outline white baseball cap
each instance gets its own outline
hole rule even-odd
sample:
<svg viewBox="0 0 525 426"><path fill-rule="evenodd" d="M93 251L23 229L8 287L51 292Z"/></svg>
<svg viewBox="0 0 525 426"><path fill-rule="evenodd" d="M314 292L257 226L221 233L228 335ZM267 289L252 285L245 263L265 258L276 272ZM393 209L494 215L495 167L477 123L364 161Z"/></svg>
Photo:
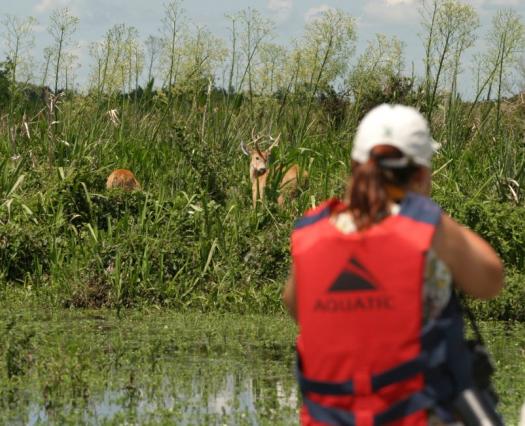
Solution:
<svg viewBox="0 0 525 426"><path fill-rule="evenodd" d="M352 148L351 158L360 163L365 163L369 160L371 150L378 145L390 145L397 148L410 160L419 165L425 166L430 168L432 156L440 146L431 136L427 120L414 108L402 105L396 105L382 104L368 112L359 124Z"/></svg>

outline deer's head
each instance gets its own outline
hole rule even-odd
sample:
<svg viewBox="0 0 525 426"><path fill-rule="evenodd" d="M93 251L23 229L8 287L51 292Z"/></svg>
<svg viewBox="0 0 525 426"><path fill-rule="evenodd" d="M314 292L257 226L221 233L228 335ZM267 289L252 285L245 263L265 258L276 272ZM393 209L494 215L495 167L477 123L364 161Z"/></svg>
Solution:
<svg viewBox="0 0 525 426"><path fill-rule="evenodd" d="M262 136L255 135L254 131L252 131L252 140L249 145L253 145L253 149L249 147L242 141L240 147L244 154L250 157L250 175L251 179L255 179L264 175L268 172L269 166L268 162L271 150L279 144L280 135L274 139L270 136L271 144L267 149L263 150L259 147L259 142L262 138Z"/></svg>

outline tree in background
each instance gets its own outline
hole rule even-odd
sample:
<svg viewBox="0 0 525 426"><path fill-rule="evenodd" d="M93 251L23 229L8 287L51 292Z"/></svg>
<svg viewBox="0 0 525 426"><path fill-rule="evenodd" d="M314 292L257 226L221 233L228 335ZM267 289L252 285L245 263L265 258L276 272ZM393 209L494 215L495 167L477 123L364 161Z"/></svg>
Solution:
<svg viewBox="0 0 525 426"><path fill-rule="evenodd" d="M0 107L6 107L9 105L10 95L10 68L11 66L9 60L4 62L0 62Z"/></svg>
<svg viewBox="0 0 525 426"><path fill-rule="evenodd" d="M289 73L290 81L294 81L294 91L302 96L303 91L307 99L306 113L301 113L303 118L296 134L298 140L302 139L306 131L314 99L322 87L327 89L346 73L349 65L349 61L355 50L355 44L357 39L355 19L350 15L340 10L327 9L319 16L307 23L304 35L301 40L295 43L295 48L290 57Z"/></svg>
<svg viewBox="0 0 525 426"><path fill-rule="evenodd" d="M128 93L139 88L139 80L144 68L144 49L139 40L139 31L134 27L129 27L128 30L124 46L125 60L126 64L125 71L127 75L127 89Z"/></svg>
<svg viewBox="0 0 525 426"><path fill-rule="evenodd" d="M461 59L465 51L472 46L475 40L475 33L479 26L479 18L474 8L470 5L461 3L457 0L425 0L421 11L423 31L422 37L425 47L425 74L424 78L425 108L427 118L430 122L436 105L436 98L442 86L442 82L448 80L451 94L456 91L458 75L461 71L460 67Z"/></svg>
<svg viewBox="0 0 525 426"><path fill-rule="evenodd" d="M46 86L46 84L48 80L49 71L53 54L53 51L51 47L45 47L43 51L44 60L43 64L43 68L41 84L42 87Z"/></svg>
<svg viewBox="0 0 525 426"><path fill-rule="evenodd" d="M66 67L68 61L64 61L65 54L73 45L72 37L76 30L79 22L78 18L72 15L68 8L54 10L50 17L50 22L48 30L53 39L52 53L54 61L54 90L57 94L59 85L59 79L62 71L64 76L68 73L61 68Z"/></svg>
<svg viewBox="0 0 525 426"><path fill-rule="evenodd" d="M79 56L72 51L70 52L65 52L63 56L63 64L61 78L63 82L65 91L74 90L76 82L76 72L80 66L78 62Z"/></svg>
<svg viewBox="0 0 525 426"><path fill-rule="evenodd" d="M525 51L521 56L519 67L518 66L520 78L518 83L519 85L518 89L520 93L521 94L525 93Z"/></svg>
<svg viewBox="0 0 525 426"><path fill-rule="evenodd" d="M180 68L180 80L182 87L197 89L198 90L203 82L206 86L215 80L215 71L222 66L227 54L227 51L222 40L216 37L208 30L204 27L196 26L193 31L185 34L182 46Z"/></svg>
<svg viewBox="0 0 525 426"><path fill-rule="evenodd" d="M10 15L5 15L2 21L4 28L4 38L7 51L7 59L2 70L3 78L7 77L9 82L8 87L8 94L0 94L3 99L1 102L8 102L9 108L9 113L7 119L7 125L9 129L8 138L13 151L16 152L16 124L14 120L15 109L22 109L23 102L19 102L20 89L24 88L31 78L32 74L31 64L32 62L31 51L34 45L34 35L33 31L36 21L33 17L24 18L20 18Z"/></svg>
<svg viewBox="0 0 525 426"><path fill-rule="evenodd" d="M180 40L182 35L185 30L185 24L183 21L185 14L181 0L173 0L165 5L165 14L162 21L163 25L162 33L163 47L161 57L161 65L164 75L164 86L170 90L175 83L178 75L178 70L180 63L181 54L180 49Z"/></svg>
<svg viewBox="0 0 525 426"><path fill-rule="evenodd" d="M394 36L390 38L383 34L376 34L374 39L368 42L367 47L347 76L346 81L347 90L354 102L356 112L360 111L360 116L364 115L368 110L381 103L395 101L399 102L407 94L402 89L411 89L411 81L407 80L405 85L400 84L405 80L403 76L404 68L404 54L405 44Z"/></svg>
<svg viewBox="0 0 525 426"><path fill-rule="evenodd" d="M494 98L494 85L496 85L497 111L497 128L499 132L499 126L501 110L501 99L503 94L510 94L513 89L512 84L512 78L515 74L515 70L519 68L523 52L522 45L524 41L524 27L519 15L514 10L503 10L497 12L492 21L492 27L486 37L487 46L481 54L476 55L476 61L474 73L477 77L476 82L475 95L466 118L470 120L477 105L482 98L488 101ZM492 109L490 102L479 122L484 124Z"/></svg>
<svg viewBox="0 0 525 426"><path fill-rule="evenodd" d="M256 10L249 8L238 13L238 19L241 28L240 45L240 50L244 64L244 71L240 80L239 89L243 88L245 83L246 85L250 99L250 103L253 113L254 71L256 64L257 57L261 45L271 34L273 30L273 25L270 20L265 18Z"/></svg>
<svg viewBox="0 0 525 426"><path fill-rule="evenodd" d="M487 39L489 46L485 54L482 58L482 62L487 83L487 98L491 97L492 91L495 84L497 102L496 117L496 132L499 132L501 115L501 99L504 94L508 94L513 90L510 77L519 65L525 39L525 29L520 17L513 9L505 9L497 12L492 21L492 28L488 35Z"/></svg>
<svg viewBox="0 0 525 426"><path fill-rule="evenodd" d="M147 61L146 65L148 70L147 79L148 83L154 79L154 67L155 67L162 49L162 39L159 37L153 35L149 35L145 42L146 59Z"/></svg>
<svg viewBox="0 0 525 426"><path fill-rule="evenodd" d="M237 76L236 71L238 71L237 60L238 47L237 46L237 30L236 26L238 18L236 14L232 15L226 15L226 18L230 20L231 24L230 31L231 48L229 49L230 53L229 67L228 76L227 90L229 93L233 93L236 91L237 83ZM224 77L223 79L224 83L226 80Z"/></svg>
<svg viewBox="0 0 525 426"><path fill-rule="evenodd" d="M102 93L103 89L103 79L104 69L106 65L105 59L104 42L98 41L100 42L94 42L89 45L89 54L93 61L92 66L90 73L90 84L89 82L90 89L93 89L100 94ZM107 38L107 32L106 35Z"/></svg>
<svg viewBox="0 0 525 426"><path fill-rule="evenodd" d="M350 59L353 55L357 38L355 19L347 13L340 10L327 9L322 14L306 24L305 33L302 39L296 43L296 57L300 57L301 63L298 79L299 83L311 89L315 92L317 88L330 85L338 78L344 76L348 68Z"/></svg>
<svg viewBox="0 0 525 426"><path fill-rule="evenodd" d="M31 64L33 63L31 52L34 46L35 39L34 32L34 27L36 24L36 19L32 17L21 18L11 15L5 15L2 20L4 28L3 34L7 50L7 56L11 64L10 68L10 83L14 91L16 83L21 81L28 82L32 76Z"/></svg>
<svg viewBox="0 0 525 426"><path fill-rule="evenodd" d="M260 46L259 59L259 63L256 69L256 73L255 77L256 83L256 92L265 95L272 95L278 90L285 88L287 83L286 72L286 64L288 60L288 50L283 46L270 42L268 43L264 43Z"/></svg>
<svg viewBox="0 0 525 426"><path fill-rule="evenodd" d="M138 38L138 30L134 27L123 24L117 24L110 28L106 33L102 41L90 44L90 55L93 59L93 63L90 78L92 87L94 87L99 94L111 94L134 90L138 86L138 82L143 70L144 61L143 50Z"/></svg>

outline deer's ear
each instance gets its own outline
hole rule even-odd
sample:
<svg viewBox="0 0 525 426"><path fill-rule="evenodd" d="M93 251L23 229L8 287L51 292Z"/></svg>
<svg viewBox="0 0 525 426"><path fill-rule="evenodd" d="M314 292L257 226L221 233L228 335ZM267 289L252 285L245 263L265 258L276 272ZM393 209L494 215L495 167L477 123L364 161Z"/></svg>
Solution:
<svg viewBox="0 0 525 426"><path fill-rule="evenodd" d="M243 142L240 143L240 148L241 150L246 156L250 156L251 155L249 150L245 143Z"/></svg>

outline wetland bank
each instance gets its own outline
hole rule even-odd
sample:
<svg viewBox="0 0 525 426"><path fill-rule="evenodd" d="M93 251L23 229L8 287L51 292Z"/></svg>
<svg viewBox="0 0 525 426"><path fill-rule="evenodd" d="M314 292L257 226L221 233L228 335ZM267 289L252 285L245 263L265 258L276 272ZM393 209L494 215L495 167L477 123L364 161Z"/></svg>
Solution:
<svg viewBox="0 0 525 426"><path fill-rule="evenodd" d="M256 315L206 314L147 311L128 311L120 318L110 311L69 311L27 310L7 311L3 309L0 314L2 340L7 344L2 351L0 382L2 393L0 400L0 424L178 424L185 425L208 424L292 424L296 421L298 398L293 375L293 348L295 328L287 318Z"/></svg>
<svg viewBox="0 0 525 426"><path fill-rule="evenodd" d="M19 307L11 310L0 309L0 336L4 344L0 352L0 424L19 425L65 424L115 425L119 424L242 425L288 425L297 423L299 401L294 374L294 343L296 328L290 319L283 315L177 313L158 309L130 310L118 317L115 312L104 310L69 311ZM516 424L521 396L525 394L525 382L518 379L525 374L525 367L522 360L525 343L525 327L521 323L507 324L499 323L482 323L489 348L494 355L498 369L495 383L501 395L501 408L509 425Z"/></svg>
<svg viewBox="0 0 525 426"><path fill-rule="evenodd" d="M497 364L496 384L508 424L515 424L520 404L525 397L525 212L523 192L525 185L525 104L515 81L519 49L525 37L521 16L510 10L494 11L491 27L479 29L476 10L456 0L427 1L433 6L422 14L421 32L425 47L423 75L406 72L403 43L396 37L374 36L364 54L355 54L359 23L346 12L327 10L306 25L303 36L288 47L272 42L273 25L251 8L228 17L232 39L220 40L202 27L176 26L186 19L179 1L167 3L159 51L153 38L143 44L136 29L123 23L108 29L102 41L91 46L90 81L82 90L72 84L77 19L67 8L55 11L49 25L50 48L42 75L26 76L32 53L26 49L35 33L34 21L10 17L6 31L22 40L22 51L11 51L0 69L0 424L293 424L297 419L298 398L293 373L295 325L285 315L279 298L289 267L289 237L294 221L309 207L342 192L349 169L350 144L360 117L381 102L412 104L426 115L441 149L435 158L432 196L449 214L487 239L504 259L507 273L504 293L489 303L468 301L482 325ZM282 137L269 162L274 171L265 188L265 201L253 205L248 161L239 148L240 142L249 142L253 130L269 137L259 142L264 149L279 133ZM466 52L481 36L490 46L471 64L477 70L473 96L463 99L457 88ZM280 176L294 163L309 173L295 197L278 206ZM141 183L141 191L105 190L106 177L115 169L130 169ZM61 51L56 43L56 23L67 29Z"/></svg>

